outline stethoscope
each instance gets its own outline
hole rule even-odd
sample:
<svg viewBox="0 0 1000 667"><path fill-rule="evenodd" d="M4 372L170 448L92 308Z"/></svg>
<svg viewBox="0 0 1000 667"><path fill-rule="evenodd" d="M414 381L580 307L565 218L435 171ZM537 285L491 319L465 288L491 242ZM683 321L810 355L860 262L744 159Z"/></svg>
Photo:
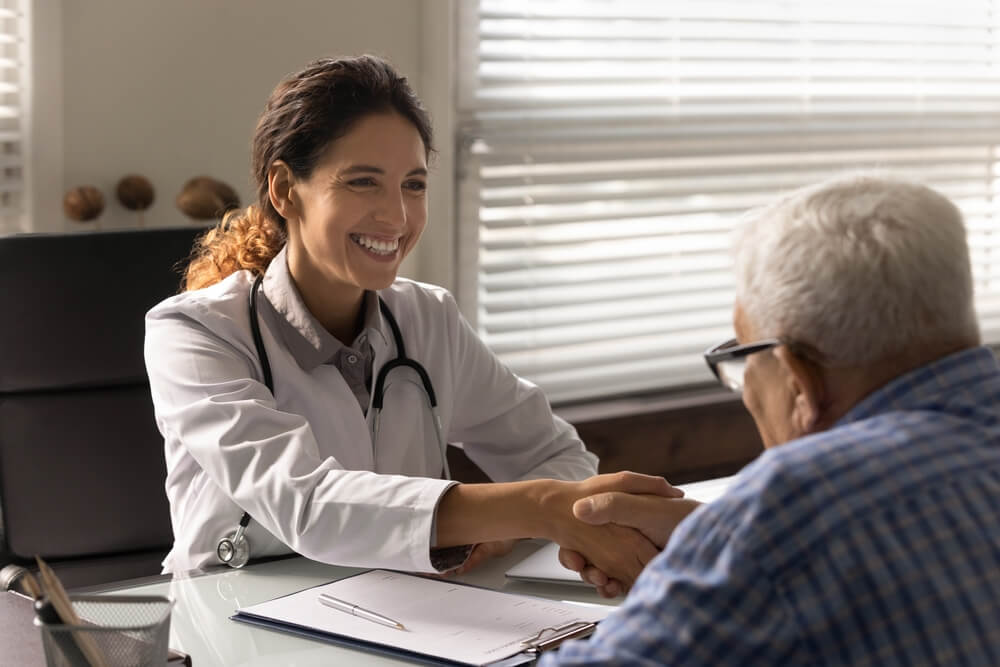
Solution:
<svg viewBox="0 0 1000 667"><path fill-rule="evenodd" d="M446 443L437 407L436 396L429 375L420 363L407 357L403 340L397 323L385 302L378 296L379 309L389 324L397 352L396 358L386 363L377 375L372 394L372 443L376 442L379 426L379 419L383 406L385 381L389 373L396 368L407 367L417 373L427 397L435 428L442 460L445 479L451 479L446 453ZM252 518L248 512L244 512L235 531L220 538L216 552L220 561L234 568L242 568L250 559L250 545L245 532ZM264 346L258 321L257 295L262 283L263 275L258 275L250 290L249 299L249 312L252 337L261 364L264 383L273 395L274 391L272 374L267 353Z"/></svg>

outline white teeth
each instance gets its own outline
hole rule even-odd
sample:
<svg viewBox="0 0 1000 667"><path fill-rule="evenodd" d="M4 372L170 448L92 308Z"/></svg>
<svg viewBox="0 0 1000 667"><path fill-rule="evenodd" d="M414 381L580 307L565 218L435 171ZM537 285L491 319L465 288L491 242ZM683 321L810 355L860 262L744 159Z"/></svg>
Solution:
<svg viewBox="0 0 1000 667"><path fill-rule="evenodd" d="M379 254L390 254L395 252L398 248L399 244L399 240L395 239L391 241L384 241L358 234L352 234L351 239L356 243L366 248Z"/></svg>

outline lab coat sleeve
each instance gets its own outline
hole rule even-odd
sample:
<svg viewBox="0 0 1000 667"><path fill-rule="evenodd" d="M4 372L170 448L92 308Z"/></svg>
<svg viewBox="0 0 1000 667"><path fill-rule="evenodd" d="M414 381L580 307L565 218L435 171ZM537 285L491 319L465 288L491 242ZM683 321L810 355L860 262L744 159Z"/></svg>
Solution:
<svg viewBox="0 0 1000 667"><path fill-rule="evenodd" d="M466 454L495 481L548 478L575 480L585 479L597 473L597 457L588 451L571 425L553 414L544 393L535 385L517 376L497 358L462 316L450 294L445 297L446 312L451 322L449 329L454 352L453 374L454 402L449 440L463 443Z"/></svg>
<svg viewBox="0 0 1000 667"><path fill-rule="evenodd" d="M431 526L436 505L451 482L345 470L333 457L321 458L312 430L303 416L279 410L270 391L259 381L254 350L244 348L237 335L227 336L225 331L208 330L198 319L176 311L154 309L147 317L145 353L157 422L165 437L181 443L179 458L189 454L217 486L256 522L295 551L314 560L345 565L375 566L410 570L433 571L430 561ZM232 523L239 515L226 518Z"/></svg>

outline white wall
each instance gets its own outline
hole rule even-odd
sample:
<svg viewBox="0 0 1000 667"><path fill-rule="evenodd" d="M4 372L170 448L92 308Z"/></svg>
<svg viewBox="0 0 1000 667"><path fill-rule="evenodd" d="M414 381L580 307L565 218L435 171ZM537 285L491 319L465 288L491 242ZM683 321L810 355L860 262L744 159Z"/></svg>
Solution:
<svg viewBox="0 0 1000 667"><path fill-rule="evenodd" d="M432 229L404 270L405 275L448 284L451 279L451 78L447 26L453 0L168 0L62 0L60 6L41 14L48 23L35 28L43 43L60 38L51 27L61 25L61 83L51 74L59 69L51 64L40 94L62 101L61 135L47 144L62 143L61 163L51 156L48 182L38 182L36 201L43 201L34 225L36 231L85 228L62 217L57 225L48 218L68 187L93 184L105 194L105 209L99 220L102 229L137 226L137 217L119 204L113 192L119 179L130 172L146 175L156 189L156 200L145 216L146 226L166 226L189 223L173 202L185 180L200 174L222 179L238 190L245 205L254 198L249 176L249 142L257 118L270 91L282 77L318 57L369 52L385 56L412 81L434 117L447 116L436 128L442 153L432 184L432 218L447 217ZM35 0L35 6L52 5L51 0ZM50 178L53 169L62 172L62 179Z"/></svg>
<svg viewBox="0 0 1000 667"><path fill-rule="evenodd" d="M27 145L25 177L29 194L25 201L29 231L59 231L65 225L62 208L64 134L62 34L62 10L59 3L37 1L27 4L30 47L27 60L30 112L25 118Z"/></svg>
<svg viewBox="0 0 1000 667"><path fill-rule="evenodd" d="M423 0L421 66L418 91L430 113L434 124L437 155L431 166L428 225L411 261L413 265L409 277L444 286L455 292L457 259L456 228L456 172L455 157L456 99L454 91L456 54L456 0Z"/></svg>

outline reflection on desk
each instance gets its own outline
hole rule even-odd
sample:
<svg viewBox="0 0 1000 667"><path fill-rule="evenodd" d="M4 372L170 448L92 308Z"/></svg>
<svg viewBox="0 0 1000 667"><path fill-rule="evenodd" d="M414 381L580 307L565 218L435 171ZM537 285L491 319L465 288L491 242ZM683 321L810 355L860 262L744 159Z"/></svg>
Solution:
<svg viewBox="0 0 1000 667"><path fill-rule="evenodd" d="M354 649L335 646L286 634L239 624L229 619L236 609L358 573L363 569L331 566L298 557L247 566L240 570L220 568L200 573L167 576L153 583L134 583L121 587L103 587L100 592L142 595L163 594L175 600L171 621L171 646L191 655L194 667L267 666L290 664L302 667L338 664L369 666L411 663ZM611 604L621 603L621 599L609 601L601 598L590 588L563 585L507 582L503 572L538 548L542 542L527 541L519 544L505 557L492 560L455 580L495 589L555 599Z"/></svg>

